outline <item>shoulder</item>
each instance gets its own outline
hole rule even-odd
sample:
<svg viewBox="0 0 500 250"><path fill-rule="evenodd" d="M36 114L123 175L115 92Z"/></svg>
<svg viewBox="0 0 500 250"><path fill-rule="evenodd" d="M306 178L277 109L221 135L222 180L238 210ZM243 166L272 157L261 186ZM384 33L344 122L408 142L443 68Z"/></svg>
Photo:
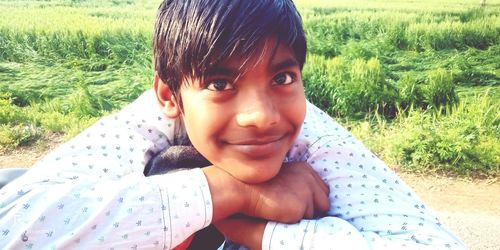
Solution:
<svg viewBox="0 0 500 250"><path fill-rule="evenodd" d="M49 163L63 166L62 160L66 159L81 163L85 161L90 165L98 165L99 162L121 166L127 165L142 165L153 155L170 145L174 138L176 127L176 121L165 117L161 111L153 92L151 91L146 91L135 100L118 111L103 117L69 141L61 145L50 153L40 162L36 165L46 165Z"/></svg>
<svg viewBox="0 0 500 250"><path fill-rule="evenodd" d="M287 155L289 161L301 161L306 160L311 153L316 148L322 147L326 142L339 141L344 141L347 139L352 139L352 136L350 132L339 124L336 120L310 102L306 100L306 116L300 132L294 144Z"/></svg>
<svg viewBox="0 0 500 250"><path fill-rule="evenodd" d="M333 118L324 111L319 108L313 104L311 102L307 101L306 117L305 118L301 134L303 133L313 137L317 137L332 136L343 138L352 136L352 135Z"/></svg>

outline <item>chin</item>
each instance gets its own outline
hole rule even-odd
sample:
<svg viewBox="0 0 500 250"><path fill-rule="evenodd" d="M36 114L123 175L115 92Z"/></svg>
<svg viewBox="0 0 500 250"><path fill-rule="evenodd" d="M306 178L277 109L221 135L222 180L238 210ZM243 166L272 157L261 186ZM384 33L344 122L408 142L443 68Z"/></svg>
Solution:
<svg viewBox="0 0 500 250"><path fill-rule="evenodd" d="M277 176L282 166L287 151L281 150L284 152L275 152L274 154L267 157L258 158L252 157L248 157L244 155L234 155L230 156L226 155L219 158L211 160L207 158L211 162L228 173L235 178L242 182L250 184L254 184L266 182Z"/></svg>
<svg viewBox="0 0 500 250"><path fill-rule="evenodd" d="M255 168L247 170L247 171L236 174L233 176L235 177L241 181L250 184L254 184L266 182L272 179L276 176L277 176L280 170L282 165L282 161L279 161L278 165L271 164L267 163L263 163L268 166L270 165L273 166L280 166L271 168L268 167L264 168ZM259 164L258 161L257 163L253 163L255 164Z"/></svg>

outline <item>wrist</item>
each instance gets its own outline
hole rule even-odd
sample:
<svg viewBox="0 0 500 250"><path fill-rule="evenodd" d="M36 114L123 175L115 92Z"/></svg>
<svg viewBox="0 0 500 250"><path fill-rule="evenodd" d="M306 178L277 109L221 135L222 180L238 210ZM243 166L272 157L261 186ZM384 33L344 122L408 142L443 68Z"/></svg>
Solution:
<svg viewBox="0 0 500 250"><path fill-rule="evenodd" d="M245 190L245 184L233 177L223 170L214 166L208 166L210 167L201 168L206 177L212 198L213 210L213 216L212 221L215 222L242 211L244 206L248 203Z"/></svg>
<svg viewBox="0 0 500 250"><path fill-rule="evenodd" d="M238 215L230 217L215 223L216 228L223 233L225 237L236 243L243 245L249 248L258 250L262 249L262 242L267 223L265 220L262 220Z"/></svg>

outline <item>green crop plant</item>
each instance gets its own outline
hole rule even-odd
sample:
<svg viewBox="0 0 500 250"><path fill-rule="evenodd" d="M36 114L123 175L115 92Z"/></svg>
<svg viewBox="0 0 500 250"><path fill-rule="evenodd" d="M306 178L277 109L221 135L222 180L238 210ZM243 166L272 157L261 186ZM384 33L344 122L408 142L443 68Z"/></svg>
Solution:
<svg viewBox="0 0 500 250"><path fill-rule="evenodd" d="M309 49L303 75L306 95L311 101L346 125L375 152L386 160L405 169L448 172L471 175L478 172L487 175L498 175L499 135L498 128L500 68L500 2L493 0L481 9L477 0L411 1L351 0L295 0L302 16ZM140 0L32 1L22 0L16 1L0 0L0 113L0 151L38 144L49 138L63 136L67 139L75 135L104 115L116 111L136 98L151 85L153 75L152 54L152 34L155 12L160 1Z"/></svg>

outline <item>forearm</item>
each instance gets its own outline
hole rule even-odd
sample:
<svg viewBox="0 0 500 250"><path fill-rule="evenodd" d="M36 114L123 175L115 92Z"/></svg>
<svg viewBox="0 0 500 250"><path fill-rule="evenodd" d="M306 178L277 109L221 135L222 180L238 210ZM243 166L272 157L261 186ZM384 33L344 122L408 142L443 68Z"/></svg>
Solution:
<svg viewBox="0 0 500 250"><path fill-rule="evenodd" d="M233 242L246 246L253 250L257 250L262 248L262 242L263 236L267 221L237 215L215 223L218 230L223 233L225 237L229 239Z"/></svg>
<svg viewBox="0 0 500 250"><path fill-rule="evenodd" d="M316 220L304 220L295 224L285 224L270 222L266 227L263 239L262 249L367 249L466 249L466 247L458 240L436 226L431 225L427 225L419 230L403 230L399 228L389 232L373 231L368 228L357 228L347 221L337 217L326 217Z"/></svg>
<svg viewBox="0 0 500 250"><path fill-rule="evenodd" d="M400 248L404 245L418 249L422 248L439 249L450 247L454 249L464 249L463 243L445 227L441 225L439 221L410 188L399 178L386 165L352 137L348 136L342 139L323 137L323 143L319 142L315 152L308 159L312 166L330 186L330 200L331 206L327 218L323 219L311 229L302 223L293 226L277 224L276 228L272 231L274 236L270 237L266 231L265 237L274 239L289 234L293 227L296 232L308 232L301 234L305 244L319 245L324 244L332 244L336 247L341 237L341 244L348 243L357 244L361 242L369 249ZM344 237L345 233L353 237ZM348 245L345 249L354 249ZM323 232L329 232L326 236Z"/></svg>
<svg viewBox="0 0 500 250"><path fill-rule="evenodd" d="M203 191L204 180L199 181L199 177L204 178L203 174L197 169L198 173L179 173L175 175L147 177L137 175L126 176L117 182L88 176L82 176L76 180L58 181L33 181L26 179L2 190L0 212L2 216L0 220L0 245L14 249L30 245L36 248L85 248L94 247L105 248L109 247L130 248L135 244L152 248L172 248L189 236L210 223L211 214L210 197L209 190ZM190 183L189 188L184 183Z"/></svg>
<svg viewBox="0 0 500 250"><path fill-rule="evenodd" d="M213 214L212 221L215 222L228 217L236 213L242 212L243 208L246 203L245 198L247 195L244 189L244 184L238 181L226 172L214 166L210 166L202 169L204 174L205 174L212 198Z"/></svg>

